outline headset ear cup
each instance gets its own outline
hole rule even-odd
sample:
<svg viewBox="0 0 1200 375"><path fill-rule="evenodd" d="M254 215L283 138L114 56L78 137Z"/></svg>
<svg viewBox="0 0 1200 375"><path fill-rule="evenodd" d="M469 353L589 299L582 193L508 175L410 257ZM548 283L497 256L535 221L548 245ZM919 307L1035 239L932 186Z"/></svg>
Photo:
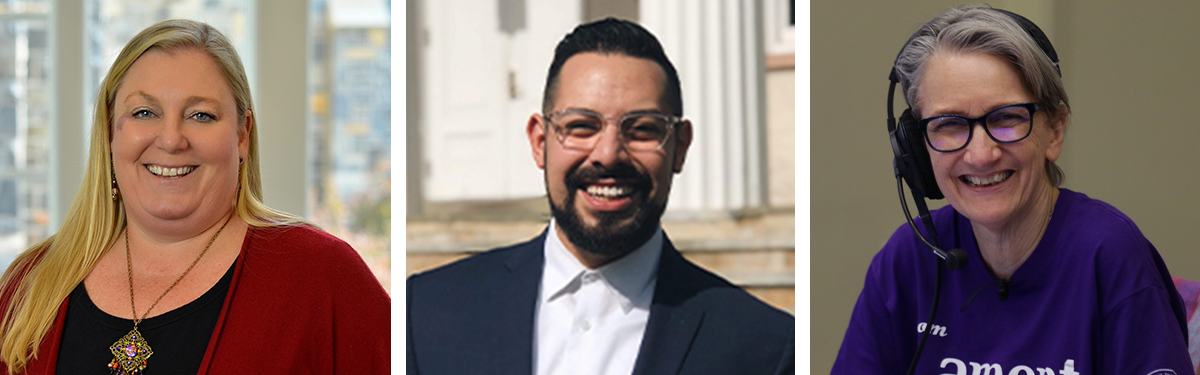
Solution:
<svg viewBox="0 0 1200 375"><path fill-rule="evenodd" d="M897 142L904 150L905 163L908 167L905 175L905 179L911 189L923 192L928 199L940 199L945 198L937 184L928 150L925 146L924 135L918 128L916 119L912 116L911 109L905 109L898 120L897 129Z"/></svg>

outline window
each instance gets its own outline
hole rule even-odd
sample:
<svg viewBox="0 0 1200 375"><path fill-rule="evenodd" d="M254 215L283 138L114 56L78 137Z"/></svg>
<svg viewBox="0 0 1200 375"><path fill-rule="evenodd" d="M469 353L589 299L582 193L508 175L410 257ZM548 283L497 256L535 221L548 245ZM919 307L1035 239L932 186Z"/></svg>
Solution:
<svg viewBox="0 0 1200 375"><path fill-rule="evenodd" d="M362 256L386 289L390 289L390 150L391 129L390 94L390 3L382 0L362 1L311 0L309 18L309 59L308 94L310 101L308 119L308 192L310 219L327 231L351 244Z"/></svg>
<svg viewBox="0 0 1200 375"><path fill-rule="evenodd" d="M14 1L0 3L0 263L7 265L21 251L48 236L50 222L49 211L51 195L50 185L50 149L52 133L51 112L53 101L51 94L52 81L49 38L50 4L45 1Z"/></svg>
<svg viewBox="0 0 1200 375"><path fill-rule="evenodd" d="M764 23L765 51L767 55L795 54L796 0L767 0L764 4Z"/></svg>

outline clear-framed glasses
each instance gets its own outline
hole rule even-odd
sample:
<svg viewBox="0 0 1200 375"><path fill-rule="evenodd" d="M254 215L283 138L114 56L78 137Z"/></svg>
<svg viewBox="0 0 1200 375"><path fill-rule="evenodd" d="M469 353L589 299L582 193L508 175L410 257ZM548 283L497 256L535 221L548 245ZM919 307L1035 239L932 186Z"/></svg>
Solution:
<svg viewBox="0 0 1200 375"><path fill-rule="evenodd" d="M682 118L652 111L636 111L622 115L616 123L619 130L620 141L629 151L654 151L661 150L670 137L676 124L683 122ZM568 109L544 116L560 144L569 149L580 151L590 151L599 143L605 124L612 122L613 118L603 116L587 109Z"/></svg>
<svg viewBox="0 0 1200 375"><path fill-rule="evenodd" d="M951 115L939 116L923 119L918 122L918 126L923 130L927 142L935 151L944 152L953 152L962 149L970 142L973 132L974 124L981 123L989 137L998 143L1012 143L1020 141L1028 137L1031 132L1033 114L1045 108L1038 103L1025 103L1009 105L995 109L980 117L973 118Z"/></svg>

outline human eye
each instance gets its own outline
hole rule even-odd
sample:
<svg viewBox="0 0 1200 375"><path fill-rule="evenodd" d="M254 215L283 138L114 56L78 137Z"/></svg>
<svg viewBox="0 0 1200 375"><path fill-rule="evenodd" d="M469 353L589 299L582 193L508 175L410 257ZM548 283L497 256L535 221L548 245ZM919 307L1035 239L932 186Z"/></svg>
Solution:
<svg viewBox="0 0 1200 375"><path fill-rule="evenodd" d="M207 123L216 121L216 117L209 113L200 111L202 112L196 112L190 116L192 118L199 122L203 123Z"/></svg>
<svg viewBox="0 0 1200 375"><path fill-rule="evenodd" d="M149 119L155 115L151 110L140 108L133 111L130 116L136 119Z"/></svg>
<svg viewBox="0 0 1200 375"><path fill-rule="evenodd" d="M954 116L943 116L930 119L927 126L928 131L935 133L955 133L964 131L967 127L967 120L963 118Z"/></svg>
<svg viewBox="0 0 1200 375"><path fill-rule="evenodd" d="M558 120L562 125L562 129L566 135L574 137L589 137L601 131L601 122L595 119L584 116L567 116Z"/></svg>
<svg viewBox="0 0 1200 375"><path fill-rule="evenodd" d="M1029 122L1029 113L1024 107L1007 107L996 110L988 116L988 121L989 127L1014 127L1023 125Z"/></svg>
<svg viewBox="0 0 1200 375"><path fill-rule="evenodd" d="M666 119L654 116L642 116L628 120L623 127L627 138L633 140L656 140L662 137L667 131L667 123Z"/></svg>

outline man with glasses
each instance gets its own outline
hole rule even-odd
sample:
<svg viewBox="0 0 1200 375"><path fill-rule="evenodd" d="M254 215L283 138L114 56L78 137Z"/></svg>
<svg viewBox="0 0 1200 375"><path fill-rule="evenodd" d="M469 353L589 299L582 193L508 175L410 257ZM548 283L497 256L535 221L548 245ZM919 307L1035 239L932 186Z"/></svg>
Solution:
<svg viewBox="0 0 1200 375"><path fill-rule="evenodd" d="M677 73L653 35L634 23L612 18L578 26L559 43L548 76L541 113L530 116L526 129L535 162L543 170L552 217L546 232L529 242L491 251L408 279L407 369L409 374L794 374L794 317L766 305L739 288L683 259L659 226L675 173L681 172L693 135L692 124L682 118L682 101Z"/></svg>

